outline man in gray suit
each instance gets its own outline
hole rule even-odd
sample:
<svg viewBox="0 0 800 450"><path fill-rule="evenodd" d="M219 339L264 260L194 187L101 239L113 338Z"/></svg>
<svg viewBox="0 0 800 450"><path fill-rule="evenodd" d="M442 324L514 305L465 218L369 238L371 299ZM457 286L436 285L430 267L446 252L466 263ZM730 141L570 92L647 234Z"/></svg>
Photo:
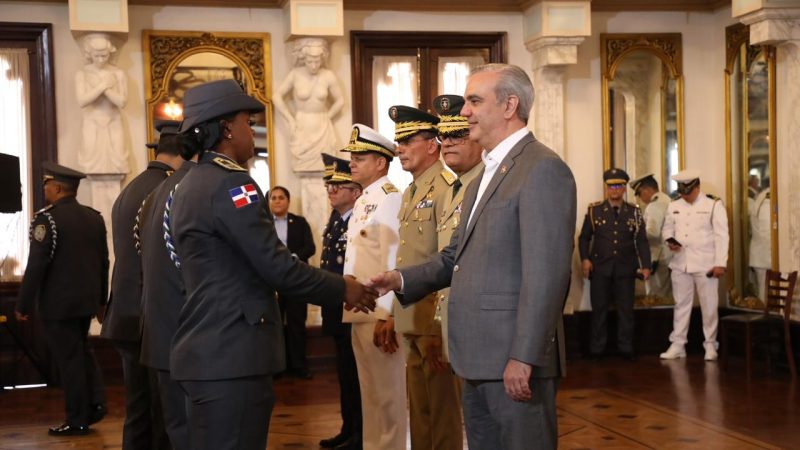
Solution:
<svg viewBox="0 0 800 450"><path fill-rule="evenodd" d="M533 99L533 86L522 68L503 64L491 64L473 69L465 93L466 103L460 114L468 119L470 138L484 147L485 171L467 188L463 205L464 217L447 247L423 264L381 274L371 280L380 291L396 290L402 305L410 305L430 292L450 286L448 344L453 370L464 379L463 406L469 449L555 449L557 445L557 423L555 401L558 378L564 374L564 351L562 311L569 284L576 215L576 188L572 172L556 154L534 138L526 126Z"/></svg>

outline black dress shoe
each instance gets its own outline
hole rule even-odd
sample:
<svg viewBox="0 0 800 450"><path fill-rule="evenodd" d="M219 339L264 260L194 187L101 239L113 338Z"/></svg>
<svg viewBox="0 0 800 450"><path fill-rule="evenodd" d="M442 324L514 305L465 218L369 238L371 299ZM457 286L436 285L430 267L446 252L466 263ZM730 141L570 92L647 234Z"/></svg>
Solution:
<svg viewBox="0 0 800 450"><path fill-rule="evenodd" d="M56 436L63 436L84 435L88 434L90 430L88 426L76 426L65 423L58 426L49 428L48 434Z"/></svg>
<svg viewBox="0 0 800 450"><path fill-rule="evenodd" d="M334 450L362 450L362 437L360 433L355 434L345 441L334 448Z"/></svg>
<svg viewBox="0 0 800 450"><path fill-rule="evenodd" d="M347 441L351 436L341 433L331 438L319 440L319 446L325 448L334 448L343 443Z"/></svg>
<svg viewBox="0 0 800 450"><path fill-rule="evenodd" d="M89 420L89 425L95 424L101 420L105 417L108 411L106 406L102 404L95 404L97 405L92 405Z"/></svg>
<svg viewBox="0 0 800 450"><path fill-rule="evenodd" d="M310 370L306 368L301 368L303 369L296 369L291 372L292 376L296 378L301 379L308 380L313 379L313 374Z"/></svg>

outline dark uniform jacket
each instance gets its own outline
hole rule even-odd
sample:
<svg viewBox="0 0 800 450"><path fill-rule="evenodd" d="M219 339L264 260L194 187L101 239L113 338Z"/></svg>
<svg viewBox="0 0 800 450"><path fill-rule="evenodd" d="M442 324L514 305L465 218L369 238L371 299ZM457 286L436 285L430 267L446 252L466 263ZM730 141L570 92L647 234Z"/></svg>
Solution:
<svg viewBox="0 0 800 450"><path fill-rule="evenodd" d="M137 214L143 201L152 190L172 173L172 167L160 161L150 161L146 170L133 179L120 194L113 204L111 216L112 222L112 232L115 261L112 274L111 293L101 333L101 337L133 342L139 342L140 336L142 266L134 238L134 227Z"/></svg>
<svg viewBox="0 0 800 450"><path fill-rule="evenodd" d="M285 366L283 332L275 291L280 290L293 298L321 299L330 304L340 304L345 288L343 279L331 273L314 269L294 258L278 238L271 218L267 211L263 195L247 171L225 156L214 152L206 152L197 167L191 170L177 188L172 201L169 226L179 260L181 273L186 287L187 297L172 344L170 367L172 377L177 380L217 380L282 372Z"/></svg>
<svg viewBox="0 0 800 450"><path fill-rule="evenodd" d="M320 264L320 268L334 273L343 274L345 253L347 246L347 230L349 219L352 215L352 213L344 220L337 211L333 210L330 218L323 234L323 246ZM322 329L324 333L331 335L349 335L351 328L350 324L343 324L342 321L343 310L341 305L322 306Z"/></svg>
<svg viewBox="0 0 800 450"><path fill-rule="evenodd" d="M305 262L316 252L314 241L310 226L304 217L288 213L287 222L287 246L292 254L296 254L299 260Z"/></svg>
<svg viewBox="0 0 800 450"><path fill-rule="evenodd" d="M171 340L178 326L179 314L185 302L185 290L181 274L169 256L164 239L163 219L166 200L175 187L196 164L186 160L177 171L161 183L151 194L146 201L141 211L139 233L143 273L142 296L142 328L140 361L147 366L162 370L169 370L169 357Z"/></svg>
<svg viewBox="0 0 800 450"><path fill-rule="evenodd" d="M75 197L65 197L36 213L31 225L30 252L17 307L21 314L32 314L37 297L39 308L39 317L44 320L59 320L96 315L101 305L105 304L108 292L108 273L109 263L105 224L99 212L78 203Z"/></svg>
<svg viewBox="0 0 800 450"><path fill-rule="evenodd" d="M579 251L581 260L589 259L592 263L593 272L606 276L635 276L638 269L651 267L650 252L642 213L636 205L624 201L620 207L617 215L608 200L591 204L588 209L579 238Z"/></svg>

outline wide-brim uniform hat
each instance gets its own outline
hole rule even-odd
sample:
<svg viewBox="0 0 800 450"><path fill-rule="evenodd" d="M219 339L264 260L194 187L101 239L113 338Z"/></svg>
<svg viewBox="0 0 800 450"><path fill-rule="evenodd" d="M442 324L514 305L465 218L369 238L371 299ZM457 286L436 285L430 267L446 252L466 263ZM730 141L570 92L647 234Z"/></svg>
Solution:
<svg viewBox="0 0 800 450"><path fill-rule="evenodd" d="M324 168L323 180L327 183L348 183L352 182L352 176L350 166L350 161L343 159L324 153L321 154L323 160Z"/></svg>
<svg viewBox="0 0 800 450"><path fill-rule="evenodd" d="M603 180L606 185L610 185L627 184L630 179L628 174L624 170L616 168L612 168L605 171L603 175Z"/></svg>
<svg viewBox="0 0 800 450"><path fill-rule="evenodd" d="M440 120L437 126L438 134L442 137L463 137L468 135L469 129L468 120L459 114L464 105L465 101L463 97L458 95L439 95L433 101L433 106Z"/></svg>
<svg viewBox="0 0 800 450"><path fill-rule="evenodd" d="M392 159L396 156L394 143L373 129L365 125L357 123L353 125L350 140L342 151L353 153L361 153L374 152Z"/></svg>
<svg viewBox="0 0 800 450"><path fill-rule="evenodd" d="M424 131L429 131L437 133L437 125L439 122L439 118L422 110L404 105L396 105L389 108L388 114L395 123L395 141L399 142L408 139L417 133Z"/></svg>
<svg viewBox="0 0 800 450"><path fill-rule="evenodd" d="M257 112L264 111L265 107L262 103L245 93L236 81L229 79L225 79L202 84L187 90L184 96L184 118L179 127L179 133L184 133L196 126L215 118L242 111Z"/></svg>
<svg viewBox="0 0 800 450"><path fill-rule="evenodd" d="M43 179L44 182L52 180L74 186L78 186L81 179L85 178L87 175L81 172L55 163L50 161L44 161L41 166L44 172Z"/></svg>
<svg viewBox="0 0 800 450"><path fill-rule="evenodd" d="M649 173L630 182L630 186L633 191L638 195L638 191L643 183L657 184L653 174Z"/></svg>
<svg viewBox="0 0 800 450"><path fill-rule="evenodd" d="M685 169L670 177L679 184L677 190L680 194L685 195L689 194L700 182L700 171L689 169Z"/></svg>
<svg viewBox="0 0 800 450"><path fill-rule="evenodd" d="M154 127L159 133L159 140L155 142L147 143L145 147L152 149L157 149L162 139L168 136L172 136L178 134L178 130L181 122L174 120L156 120Z"/></svg>

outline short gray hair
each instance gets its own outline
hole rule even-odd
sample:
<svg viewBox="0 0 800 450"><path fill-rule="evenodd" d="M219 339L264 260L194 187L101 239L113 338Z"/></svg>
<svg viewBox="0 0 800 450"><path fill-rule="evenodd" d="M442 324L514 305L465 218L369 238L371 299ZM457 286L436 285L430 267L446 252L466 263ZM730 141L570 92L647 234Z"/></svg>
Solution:
<svg viewBox="0 0 800 450"><path fill-rule="evenodd" d="M534 88L530 79L523 69L515 65L495 63L475 67L470 72L470 76L484 72L493 72L498 73L499 78L494 91L498 103L507 100L511 95L516 96L519 100L517 111L517 115L523 122L527 123L534 99Z"/></svg>

